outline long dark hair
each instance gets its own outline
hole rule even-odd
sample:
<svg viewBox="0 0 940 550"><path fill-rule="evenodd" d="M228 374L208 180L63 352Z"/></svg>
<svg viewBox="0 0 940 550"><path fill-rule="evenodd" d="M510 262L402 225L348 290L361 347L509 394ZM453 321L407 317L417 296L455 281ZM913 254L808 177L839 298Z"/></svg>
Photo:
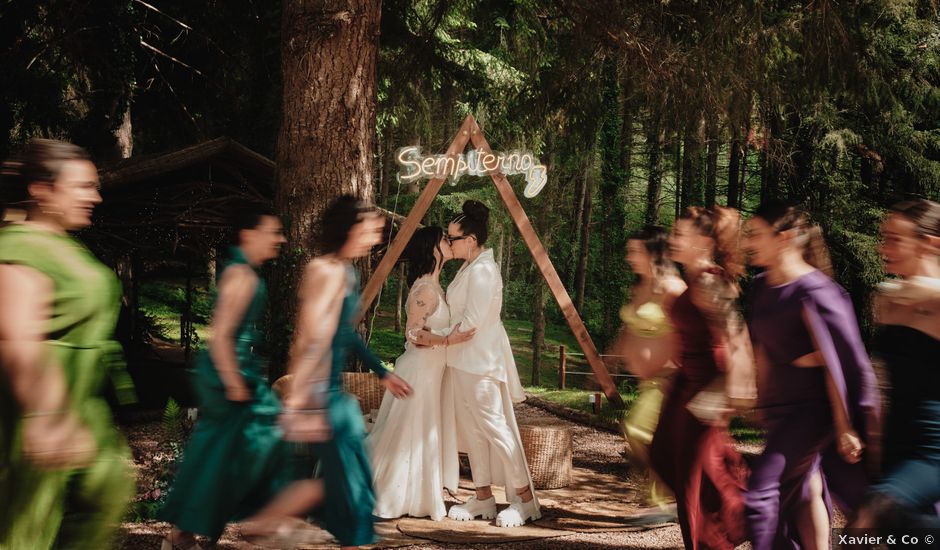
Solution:
<svg viewBox="0 0 940 550"><path fill-rule="evenodd" d="M369 215L376 212L375 207L355 196L346 194L338 197L331 202L324 211L321 218L320 237L323 254L336 253L344 246L348 239L350 230Z"/></svg>
<svg viewBox="0 0 940 550"><path fill-rule="evenodd" d="M669 233L665 228L655 225L646 225L642 229L631 234L627 240L637 240L642 242L646 251L650 258L653 269L653 279L659 280L666 276L673 275L678 273L674 264L668 256L669 250ZM642 279L642 275L637 273L639 283Z"/></svg>
<svg viewBox="0 0 940 550"><path fill-rule="evenodd" d="M813 222L807 213L794 204L780 201L772 201L761 205L753 215L762 219L778 234L785 231L796 230L798 245L802 246L802 254L805 261L810 265L830 277L833 275L830 257L822 232L819 226Z"/></svg>
<svg viewBox="0 0 940 550"><path fill-rule="evenodd" d="M462 206L462 213L456 216L451 223L457 223L464 235L473 235L476 239L478 245L483 246L488 238L488 228L489 208L479 201L473 200L466 200Z"/></svg>
<svg viewBox="0 0 940 550"><path fill-rule="evenodd" d="M428 226L417 230L408 243L403 253L403 259L408 262L407 282L410 288L416 280L425 274L432 273L440 264L443 260L443 254L439 246L444 234L443 229L437 226ZM435 250L440 254L440 258L434 256Z"/></svg>
<svg viewBox="0 0 940 550"><path fill-rule="evenodd" d="M902 215L914 223L916 232L919 237L940 237L940 204L926 199L915 199L901 202L891 207L889 212Z"/></svg>
<svg viewBox="0 0 940 550"><path fill-rule="evenodd" d="M715 206L708 208L697 206L692 206L685 209L681 214L679 219L689 220L700 234L714 240L714 260L725 272L729 278L736 279L744 274L744 264L740 244L740 216L737 210L730 208Z"/></svg>
<svg viewBox="0 0 940 550"><path fill-rule="evenodd" d="M17 208L25 208L30 199L27 186L36 182L54 183L58 178L63 166L67 161L80 160L90 160L90 156L86 150L74 144L57 140L32 138L18 156L7 161L3 165L0 189L0 208L7 206Z"/></svg>

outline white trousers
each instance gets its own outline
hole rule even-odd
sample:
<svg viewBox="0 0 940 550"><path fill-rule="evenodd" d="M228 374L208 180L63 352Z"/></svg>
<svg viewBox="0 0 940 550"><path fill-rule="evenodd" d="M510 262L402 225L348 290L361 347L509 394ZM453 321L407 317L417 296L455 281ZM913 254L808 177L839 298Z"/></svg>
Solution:
<svg viewBox="0 0 940 550"><path fill-rule="evenodd" d="M507 414L514 414L511 408L506 412L500 388L500 381L451 368L455 393L456 423L462 440L466 443L474 487L485 487L493 484L493 469L500 468L506 473L507 495L514 494L513 490L530 486L530 478L522 444L507 420ZM495 459L501 464L492 464Z"/></svg>

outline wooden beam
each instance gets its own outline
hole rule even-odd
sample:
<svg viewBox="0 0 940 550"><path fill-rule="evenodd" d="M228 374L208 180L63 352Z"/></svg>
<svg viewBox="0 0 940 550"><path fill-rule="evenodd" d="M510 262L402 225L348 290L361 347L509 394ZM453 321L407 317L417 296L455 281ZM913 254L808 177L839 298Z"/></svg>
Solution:
<svg viewBox="0 0 940 550"><path fill-rule="evenodd" d="M616 408L624 408L622 399L587 330L548 255L505 175L497 167L488 171L501 197L554 296L574 335L581 347L598 381L612 406ZM476 121L469 117L472 121L470 132L470 138L475 148L491 154L491 149Z"/></svg>
<svg viewBox="0 0 940 550"><path fill-rule="evenodd" d="M359 324L387 278L404 249L438 193L447 177L446 174L430 180L421 193L415 205L402 224L395 238L368 281L362 293L361 309L353 321L354 327ZM470 138L470 128L476 126L474 119L469 114L459 128L445 154L449 156L456 156L463 152Z"/></svg>
<svg viewBox="0 0 940 550"><path fill-rule="evenodd" d="M616 408L624 408L622 399L584 324L525 212L507 179L497 167L488 172L542 274L553 294L575 337L579 343L598 381L612 406ZM413 209L402 224L401 228L363 290L361 308L353 324L358 325L378 293L417 227L440 190L448 175L444 174L431 180L425 187ZM476 149L488 153L493 152L472 115L467 115L445 154L449 157L461 154L470 140Z"/></svg>

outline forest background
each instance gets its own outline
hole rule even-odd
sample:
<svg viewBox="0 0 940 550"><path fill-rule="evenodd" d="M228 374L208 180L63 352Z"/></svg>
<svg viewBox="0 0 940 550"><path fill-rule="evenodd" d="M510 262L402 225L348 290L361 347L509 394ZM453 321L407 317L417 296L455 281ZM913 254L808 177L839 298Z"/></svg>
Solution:
<svg viewBox="0 0 940 550"><path fill-rule="evenodd" d="M171 150L225 135L278 162L275 203L288 225L289 246L272 270L271 357L279 366L292 325L293 291L300 264L318 250L312 222L330 196L352 191L404 216L415 202L420 186L400 183L394 156L400 147L419 144L426 153L442 153L465 115L474 114L495 150L532 150L548 167L549 183L539 196L521 201L598 347L604 350L619 328L618 310L629 297L631 275L623 259L627 236L647 223L669 226L683 207L718 203L750 212L764 199L784 198L800 202L823 228L833 256L836 279L852 293L865 336L871 337L870 292L884 276L876 250L878 225L887 206L902 198L940 196L940 22L936 0L787 1L467 0L192 0L12 0L0 7L0 155L5 159L31 136L61 137L89 148L100 167L127 157ZM446 185L424 222L444 225L466 198L480 199L492 207L491 239L506 286L504 311L525 380L535 386L555 383L554 365L545 365L558 343L574 344L557 307L488 178L463 177L456 186ZM173 279L173 255L149 259L144 314L157 319L155 330L167 337L179 300L180 284ZM401 351L402 276L396 270L368 322L374 346L390 361ZM206 323L212 283L207 271L199 285L198 324ZM521 197L522 176L509 177Z"/></svg>

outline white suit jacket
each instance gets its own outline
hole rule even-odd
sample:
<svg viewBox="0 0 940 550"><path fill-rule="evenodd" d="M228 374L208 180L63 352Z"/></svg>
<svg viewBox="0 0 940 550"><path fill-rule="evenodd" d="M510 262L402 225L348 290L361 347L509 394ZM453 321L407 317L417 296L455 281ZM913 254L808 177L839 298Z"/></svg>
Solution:
<svg viewBox="0 0 940 550"><path fill-rule="evenodd" d="M512 352L508 336L501 321L502 296L503 286L499 268L495 261L492 249L486 249L476 259L462 267L446 290L446 296L450 312L450 331L459 323L461 332L476 327L476 334L468 342L447 346L447 366L477 375L491 378L506 383L513 402L523 401L525 397Z"/></svg>

